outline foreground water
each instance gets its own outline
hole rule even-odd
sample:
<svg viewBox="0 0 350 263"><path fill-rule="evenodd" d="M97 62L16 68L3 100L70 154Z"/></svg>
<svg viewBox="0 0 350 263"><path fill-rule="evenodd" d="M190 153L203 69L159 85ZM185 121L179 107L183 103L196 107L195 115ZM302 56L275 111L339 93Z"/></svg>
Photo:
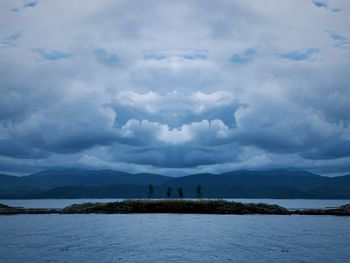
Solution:
<svg viewBox="0 0 350 263"><path fill-rule="evenodd" d="M350 217L310 216L208 215L148 214L112 215L86 214L84 215L28 215L0 216L0 262L18 263L25 262L177 262L350 262ZM350 200L310 200L252 199L228 199L233 201L278 204L290 209L317 208L335 207L350 202ZM117 199L66 199L52 200L0 200L0 203L17 206L59 208L75 203L117 201Z"/></svg>
<svg viewBox="0 0 350 263"><path fill-rule="evenodd" d="M179 262L349 262L350 256L350 217L322 216L270 216L206 215L152 214L135 214L107 215L92 214L88 215L28 215L0 216L0 262L16 263L27 262Z"/></svg>
<svg viewBox="0 0 350 263"><path fill-rule="evenodd" d="M234 201L246 203L256 203L277 204L284 207L288 209L294 209L323 208L337 207L345 204L350 204L350 200L336 200L302 199L224 199L230 201ZM30 208L63 208L69 205L90 202L113 202L123 200L121 199L44 199L10 200L1 200L0 198L0 203L5 204L12 206L20 206Z"/></svg>

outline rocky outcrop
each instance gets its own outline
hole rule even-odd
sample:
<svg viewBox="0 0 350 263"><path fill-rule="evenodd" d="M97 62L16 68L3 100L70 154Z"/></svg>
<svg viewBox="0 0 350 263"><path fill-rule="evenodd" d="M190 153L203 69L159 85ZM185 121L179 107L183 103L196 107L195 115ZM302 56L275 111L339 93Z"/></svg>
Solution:
<svg viewBox="0 0 350 263"><path fill-rule="evenodd" d="M282 207L276 205L258 204L245 204L233 202L210 200L197 201L183 200L127 200L127 201L111 203L94 203L96 204L89 203L77 205L72 205L67 207L62 210L62 213L142 213L178 213L201 214L289 214L288 210Z"/></svg>
<svg viewBox="0 0 350 263"><path fill-rule="evenodd" d="M10 207L6 205L0 203L0 209L6 209Z"/></svg>
<svg viewBox="0 0 350 263"><path fill-rule="evenodd" d="M19 207L11 207L6 205L0 204L0 215L23 214L50 214L54 213L67 214L77 214L100 213L116 214L127 213L172 213L195 214L232 214L237 215L250 214L273 215L288 215L292 214L303 215L327 215L350 216L350 204L330 209L312 209L291 211L277 205L246 203L231 202L219 200L126 200L121 202L99 203L93 203L75 204L62 209L27 208Z"/></svg>
<svg viewBox="0 0 350 263"><path fill-rule="evenodd" d="M54 209L38 208L32 208L14 207L8 206L0 203L0 215L6 215L25 214L49 214L58 213L62 210L58 209Z"/></svg>
<svg viewBox="0 0 350 263"><path fill-rule="evenodd" d="M335 208L325 209L313 209L299 210L293 211L293 214L306 215L327 215L346 216L350 216L350 204L346 204Z"/></svg>

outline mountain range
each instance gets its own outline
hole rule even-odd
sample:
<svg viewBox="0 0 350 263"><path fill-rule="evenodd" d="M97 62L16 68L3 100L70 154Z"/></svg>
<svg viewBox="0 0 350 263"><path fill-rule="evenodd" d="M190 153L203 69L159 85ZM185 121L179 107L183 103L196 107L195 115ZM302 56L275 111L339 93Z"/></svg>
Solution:
<svg viewBox="0 0 350 263"><path fill-rule="evenodd" d="M202 196L206 198L304 198L327 199L350 199L350 175L334 177L327 177L305 171L278 170L256 171L239 170L220 174L212 174L208 173L196 174L176 178L157 174L147 173L131 174L123 172L110 170L56 170L44 171L24 176L15 176L0 174L0 199L25 199L48 198L145 198L149 196L148 190L150 183L154 188L153 198L164 198L168 187L172 188L172 197L178 197L177 189L181 187L184 192L184 197L192 198L196 196L196 187L201 184Z"/></svg>

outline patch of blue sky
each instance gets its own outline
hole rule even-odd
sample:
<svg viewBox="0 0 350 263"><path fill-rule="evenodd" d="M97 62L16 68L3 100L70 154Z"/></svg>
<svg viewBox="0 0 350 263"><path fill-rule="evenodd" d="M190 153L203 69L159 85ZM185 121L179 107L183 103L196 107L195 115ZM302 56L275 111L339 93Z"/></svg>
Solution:
<svg viewBox="0 0 350 263"><path fill-rule="evenodd" d="M349 39L333 31L326 31L329 33L329 37L334 41L335 46L340 47L342 47L350 45L350 43Z"/></svg>
<svg viewBox="0 0 350 263"><path fill-rule="evenodd" d="M235 54L230 58L231 62L236 63L246 63L250 61L254 58L257 53L257 50L252 48L247 48L243 53L239 54Z"/></svg>
<svg viewBox="0 0 350 263"><path fill-rule="evenodd" d="M48 51L46 51L42 49L34 49L33 52L37 54L41 59L52 61L56 61L65 59L69 59L73 57L74 56L70 53L65 52L56 50Z"/></svg>
<svg viewBox="0 0 350 263"><path fill-rule="evenodd" d="M39 1L37 0L31 0L33 1L28 1L24 3L23 7L26 8L32 8L36 6L37 4L38 6Z"/></svg>
<svg viewBox="0 0 350 263"><path fill-rule="evenodd" d="M118 55L116 54L109 53L105 50L101 48L98 48L94 50L95 55L98 61L103 64L107 66L116 66L120 61L120 59Z"/></svg>
<svg viewBox="0 0 350 263"><path fill-rule="evenodd" d="M307 60L311 59L313 55L319 51L318 49L304 49L306 50L294 51L290 51L285 53L281 53L277 54L277 57L281 59L287 59L293 61L300 61Z"/></svg>
<svg viewBox="0 0 350 263"><path fill-rule="evenodd" d="M340 12L341 10L341 9L328 6L330 5L325 1L317 0L313 0L313 4L317 7L326 9L333 12Z"/></svg>
<svg viewBox="0 0 350 263"><path fill-rule="evenodd" d="M328 4L322 1L316 0L314 0L313 3L315 6L324 8L328 8Z"/></svg>
<svg viewBox="0 0 350 263"><path fill-rule="evenodd" d="M147 60L162 60L167 58L169 56L162 54L144 54L144 59Z"/></svg>
<svg viewBox="0 0 350 263"><path fill-rule="evenodd" d="M192 54L185 54L183 57L183 58L191 60L203 60L207 59L207 54L201 53L194 53Z"/></svg>
<svg viewBox="0 0 350 263"><path fill-rule="evenodd" d="M17 40L21 38L24 32L25 31L19 31L17 32L12 34L2 39L1 42L0 41L2 47L11 47L16 46L16 44Z"/></svg>
<svg viewBox="0 0 350 263"><path fill-rule="evenodd" d="M189 60L205 60L208 58L207 55L207 50L184 50L168 51L164 50L154 51L150 50L152 51L144 51L144 59L147 60L162 60L170 58L175 58L173 57Z"/></svg>

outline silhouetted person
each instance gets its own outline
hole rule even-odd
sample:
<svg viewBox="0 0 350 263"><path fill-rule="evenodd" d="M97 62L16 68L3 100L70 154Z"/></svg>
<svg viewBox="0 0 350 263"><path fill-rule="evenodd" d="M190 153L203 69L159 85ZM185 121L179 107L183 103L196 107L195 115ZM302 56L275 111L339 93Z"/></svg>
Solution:
<svg viewBox="0 0 350 263"><path fill-rule="evenodd" d="M170 198L171 196L172 191L171 187L168 187L166 193L167 198Z"/></svg>
<svg viewBox="0 0 350 263"><path fill-rule="evenodd" d="M178 190L179 198L183 198L184 196L183 188L181 187L179 187Z"/></svg>
<svg viewBox="0 0 350 263"><path fill-rule="evenodd" d="M152 184L149 185L148 193L148 197L151 198L153 197L154 192L154 188Z"/></svg>
<svg viewBox="0 0 350 263"><path fill-rule="evenodd" d="M202 194L203 196L202 191L201 185L198 185L196 189L196 194L197 198L202 198Z"/></svg>

